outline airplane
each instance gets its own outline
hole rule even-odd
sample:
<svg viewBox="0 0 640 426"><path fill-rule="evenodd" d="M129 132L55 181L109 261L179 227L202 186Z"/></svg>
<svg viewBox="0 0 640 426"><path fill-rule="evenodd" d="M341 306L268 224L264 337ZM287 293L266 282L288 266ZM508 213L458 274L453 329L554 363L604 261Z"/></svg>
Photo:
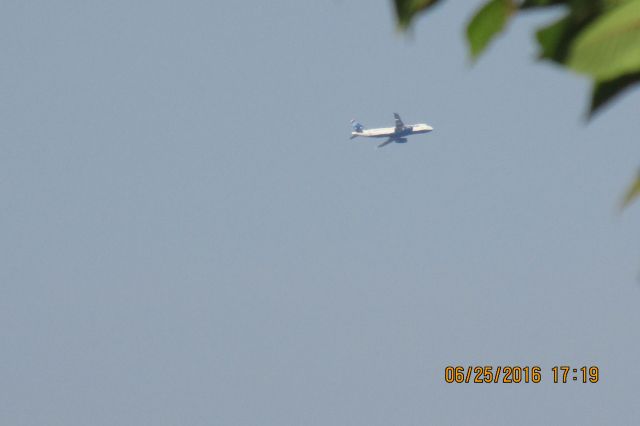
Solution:
<svg viewBox="0 0 640 426"><path fill-rule="evenodd" d="M421 123L422 124L405 125L398 114L394 112L395 122L395 127L368 129L354 119L350 121L354 130L351 134L350 140L360 136L365 137L382 138L384 137L389 138L377 146L378 149L393 142L400 143L406 143L407 141L406 136L431 132L433 128L427 124Z"/></svg>

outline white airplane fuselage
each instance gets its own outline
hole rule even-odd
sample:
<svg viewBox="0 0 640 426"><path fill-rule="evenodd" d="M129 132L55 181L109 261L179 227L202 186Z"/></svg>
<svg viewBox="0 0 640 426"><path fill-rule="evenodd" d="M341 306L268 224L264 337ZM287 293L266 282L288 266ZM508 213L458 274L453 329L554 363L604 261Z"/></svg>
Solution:
<svg viewBox="0 0 640 426"><path fill-rule="evenodd" d="M353 130L350 139L353 139L359 136L373 138L388 138L383 142L376 146L378 149L391 143L403 143L407 142L407 136L431 132L434 128L429 125L424 123L409 125L404 124L398 113L394 113L395 121L395 126L391 127L367 129L360 123L353 119L351 123Z"/></svg>
<svg viewBox="0 0 640 426"><path fill-rule="evenodd" d="M407 126L398 132L395 127L391 127L371 129L365 129L361 132L351 132L352 136L369 137L377 138L382 137L386 137L403 138L403 137L415 134L421 134L430 132L434 129L427 124L421 123Z"/></svg>

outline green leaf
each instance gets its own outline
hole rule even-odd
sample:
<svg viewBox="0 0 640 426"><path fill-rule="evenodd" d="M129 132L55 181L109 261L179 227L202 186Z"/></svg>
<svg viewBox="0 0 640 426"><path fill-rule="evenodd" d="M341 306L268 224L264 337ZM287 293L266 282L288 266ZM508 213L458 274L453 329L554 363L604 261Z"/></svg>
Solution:
<svg viewBox="0 0 640 426"><path fill-rule="evenodd" d="M512 0L491 0L478 10L467 26L467 38L469 45L471 58L474 60L484 51L492 39L502 31L507 23L508 19L515 9L515 5Z"/></svg>
<svg viewBox="0 0 640 426"><path fill-rule="evenodd" d="M623 3L630 1L628 0L602 0L604 4L605 8L610 9L608 8L616 7L622 4Z"/></svg>
<svg viewBox="0 0 640 426"><path fill-rule="evenodd" d="M569 53L571 46L578 34L599 16L602 12L603 5L597 0L585 1L567 1L572 5L566 16L548 26L537 31L536 36L541 49L540 58L554 61L561 64L564 64Z"/></svg>
<svg viewBox="0 0 640 426"><path fill-rule="evenodd" d="M625 74L640 71L640 0L630 0L611 9L584 29L576 38L572 46L567 62L567 66L578 72L586 74L599 81L610 80Z"/></svg>
<svg viewBox="0 0 640 426"><path fill-rule="evenodd" d="M418 13L428 10L430 8L441 0L394 0L396 15L399 27L403 29L408 28L412 21Z"/></svg>
<svg viewBox="0 0 640 426"><path fill-rule="evenodd" d="M548 26L537 31L536 36L541 50L540 54L540 58L553 60L557 62L562 63L567 54L568 48L575 32L572 28L572 21L570 17L565 17Z"/></svg>
<svg viewBox="0 0 640 426"><path fill-rule="evenodd" d="M635 73L633 74L628 74L612 80L595 83L592 95L590 109L588 114L588 118L591 119L598 110L623 91L633 85L640 82L640 73Z"/></svg>
<svg viewBox="0 0 640 426"><path fill-rule="evenodd" d="M635 180L631 184L628 189L622 201L621 208L624 209L636 199L640 193L640 172Z"/></svg>
<svg viewBox="0 0 640 426"><path fill-rule="evenodd" d="M520 5L520 9L538 8L539 7L555 6L561 4L565 4L569 3L569 0L526 0Z"/></svg>

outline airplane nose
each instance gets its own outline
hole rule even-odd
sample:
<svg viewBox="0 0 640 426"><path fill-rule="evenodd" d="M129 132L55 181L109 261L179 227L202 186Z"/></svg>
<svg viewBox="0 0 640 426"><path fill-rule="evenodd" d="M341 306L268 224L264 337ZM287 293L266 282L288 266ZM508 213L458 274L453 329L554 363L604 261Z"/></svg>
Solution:
<svg viewBox="0 0 640 426"><path fill-rule="evenodd" d="M428 125L426 125L426 130L428 131L430 131L434 130L432 126Z"/></svg>

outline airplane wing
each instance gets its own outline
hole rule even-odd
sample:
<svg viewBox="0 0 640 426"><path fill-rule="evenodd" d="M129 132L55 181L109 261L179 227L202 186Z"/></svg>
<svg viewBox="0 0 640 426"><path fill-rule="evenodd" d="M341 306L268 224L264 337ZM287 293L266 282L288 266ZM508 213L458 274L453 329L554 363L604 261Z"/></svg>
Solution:
<svg viewBox="0 0 640 426"><path fill-rule="evenodd" d="M388 144L394 142L395 140L394 138L390 138L388 139L377 146L377 148L379 148L383 147Z"/></svg>
<svg viewBox="0 0 640 426"><path fill-rule="evenodd" d="M394 113L395 121L395 130L398 131L402 130L405 127L403 122L398 113Z"/></svg>

